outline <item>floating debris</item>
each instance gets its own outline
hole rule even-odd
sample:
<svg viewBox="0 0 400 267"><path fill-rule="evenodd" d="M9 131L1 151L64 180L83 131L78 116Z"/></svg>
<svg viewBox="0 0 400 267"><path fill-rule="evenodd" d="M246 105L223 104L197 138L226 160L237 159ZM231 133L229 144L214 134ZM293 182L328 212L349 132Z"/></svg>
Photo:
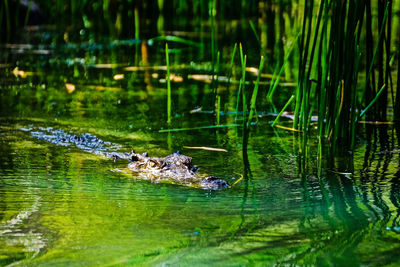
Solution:
<svg viewBox="0 0 400 267"><path fill-rule="evenodd" d="M359 123L365 124L380 125L389 125L393 124L393 122L385 121L359 121Z"/></svg>
<svg viewBox="0 0 400 267"><path fill-rule="evenodd" d="M70 83L66 83L65 86L68 92L69 93L70 93L74 92L76 88L74 84Z"/></svg>
<svg viewBox="0 0 400 267"><path fill-rule="evenodd" d="M124 79L125 75L124 77L124 74L117 74L113 76L113 79L116 80L120 80Z"/></svg>
<svg viewBox="0 0 400 267"><path fill-rule="evenodd" d="M25 78L27 77L27 73L23 71L18 69L18 67L17 67L15 68L14 68L12 72L16 78L17 77L20 76L21 78Z"/></svg>
<svg viewBox="0 0 400 267"><path fill-rule="evenodd" d="M90 67L100 69L111 69L116 68L127 65L125 64L115 64L108 63L104 64L96 64L88 65L85 67Z"/></svg>
<svg viewBox="0 0 400 267"><path fill-rule="evenodd" d="M228 152L226 149L219 148L207 147L202 146L200 147L182 146L185 148L190 149L195 149L204 150L213 151Z"/></svg>
<svg viewBox="0 0 400 267"><path fill-rule="evenodd" d="M298 132L302 133L303 131L296 129L280 125L275 125L273 126L281 129L292 131L294 132Z"/></svg>

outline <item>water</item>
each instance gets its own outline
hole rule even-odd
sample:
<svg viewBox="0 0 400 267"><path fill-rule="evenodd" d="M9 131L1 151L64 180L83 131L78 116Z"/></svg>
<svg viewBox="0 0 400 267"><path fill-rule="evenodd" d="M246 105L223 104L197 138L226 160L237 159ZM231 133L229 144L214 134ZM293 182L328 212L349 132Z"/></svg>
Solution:
<svg viewBox="0 0 400 267"><path fill-rule="evenodd" d="M37 140L19 129L22 125L55 124L50 122L2 119L1 138L1 232L0 241L2 266L14 263L18 265L137 265L236 265L273 264L359 265L364 264L378 265L398 262L399 237L398 210L399 196L398 155L376 155L364 162L364 145L355 154L354 176L350 178L327 171L319 179L314 175L302 177L298 172L296 156L279 149L289 144L280 144L269 128L251 137L248 152L252 176L226 190L213 192L176 185L149 182L124 175L119 170L125 169L125 162L117 162L81 151L77 148L63 147ZM202 170L222 177L232 184L243 172L240 143L228 134L236 130L220 129L175 134L171 137L174 149L182 144L215 146L218 136L221 145L228 149L228 153L182 149L184 153L193 157ZM140 140L142 133L135 136L134 130L131 138L116 137L113 133L102 133L107 140L117 140L128 149L133 143L138 150L147 150L154 155L167 155L168 136L148 133L147 140ZM285 142L291 142L293 137L284 137ZM66 125L56 123L60 128Z"/></svg>
<svg viewBox="0 0 400 267"><path fill-rule="evenodd" d="M304 168L300 163L303 159L299 152L300 134L270 127L271 116L260 116L258 125L251 127L248 148L243 163L242 127L215 128L173 132L158 132L162 129L208 126L216 124L212 99L213 89L210 78L203 81L190 78L194 75L209 74L211 65L206 48L198 54L196 48L183 46L186 50L171 57L176 67L172 72L183 79L173 81L173 112L172 125L167 125L166 111L167 107L163 43L153 46L135 42L109 46L109 41L99 42L97 46L52 44L46 37L57 35L51 29L43 28L19 39L33 43L31 47L4 44L0 49L3 61L0 67L0 266L23 266L29 265L50 266L61 265L76 266L99 265L192 266L314 265L323 266L400 265L400 181L398 145L400 132L391 125L367 125L359 136L354 156L323 157L322 172L318 173L316 153L317 143L313 137L309 142L309 155ZM177 150L191 156L201 171L227 180L232 186L227 190L209 191L175 184L155 183L135 177L126 172L127 161L116 161L83 151L73 146L60 146L36 139L22 128L51 127L77 133L89 133L109 142L118 144L121 151L149 152L150 156L165 156ZM222 81L218 86L224 108L232 112L221 116L222 124L235 124L236 85L237 72L230 87ZM291 87L282 86L278 106L282 106L291 94ZM225 148L227 152L191 149L187 146ZM262 104L257 110L269 112L270 106ZM291 122L283 120L282 124L290 128ZM230 51L230 43L220 49ZM123 74L123 79L114 79L116 74ZM35 37L41 39L44 44L35 42ZM225 52L222 57L229 59L229 52ZM249 66L258 66L257 59ZM98 65L110 63L121 65Z"/></svg>

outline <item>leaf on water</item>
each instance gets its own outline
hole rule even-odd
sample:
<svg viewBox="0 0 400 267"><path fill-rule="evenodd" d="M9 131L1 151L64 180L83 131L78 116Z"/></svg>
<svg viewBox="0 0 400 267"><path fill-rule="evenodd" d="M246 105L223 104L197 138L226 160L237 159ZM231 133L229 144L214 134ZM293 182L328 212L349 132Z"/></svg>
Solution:
<svg viewBox="0 0 400 267"><path fill-rule="evenodd" d="M106 90L109 91L119 91L122 89L118 87L110 87L98 85L86 85L83 87L90 89L92 89L102 91Z"/></svg>
<svg viewBox="0 0 400 267"><path fill-rule="evenodd" d="M234 186L242 180L244 176L242 174L241 177L236 181L231 185Z"/></svg>
<svg viewBox="0 0 400 267"><path fill-rule="evenodd" d="M189 76L188 74L188 79L190 79L207 83L212 83L213 77L213 75L201 74L190 74ZM228 82L228 78L225 76L220 76L216 77L216 75L214 75L214 79L215 81L218 77L218 82ZM229 82L238 82L233 79L230 79Z"/></svg>
<svg viewBox="0 0 400 267"><path fill-rule="evenodd" d="M69 83L65 83L65 86L68 92L69 93L70 93L74 92L76 88L74 84Z"/></svg>
<svg viewBox="0 0 400 267"><path fill-rule="evenodd" d="M276 127L282 129L291 131L298 132L302 133L303 131L292 128L279 125L273 125Z"/></svg>
<svg viewBox="0 0 400 267"><path fill-rule="evenodd" d="M273 74L263 73L259 76L261 76L261 78L273 79L274 77L274 75ZM284 83L287 84L291 85L294 84L298 85L295 83ZM280 79L282 79L281 77Z"/></svg>
<svg viewBox="0 0 400 267"><path fill-rule="evenodd" d="M8 44L3 45L7 48L16 49L33 49L33 45L29 44L12 44L8 43Z"/></svg>
<svg viewBox="0 0 400 267"><path fill-rule="evenodd" d="M123 68L124 71L133 71L131 72L142 71L150 70L159 71L165 71L167 70L167 66L165 65L163 66L128 66ZM176 70L189 69L191 68L187 66L189 65L182 64L178 65L174 64L170 66L170 70Z"/></svg>
<svg viewBox="0 0 400 267"><path fill-rule="evenodd" d="M188 75L188 78L191 79L198 81L200 81L204 82L209 83L211 84L212 80L212 76L211 75L203 74L191 74L193 75Z"/></svg>
<svg viewBox="0 0 400 267"><path fill-rule="evenodd" d="M177 83L182 82L183 82L183 77L181 76L176 75L172 74L170 74L170 81L173 82ZM166 78L163 78L159 79L159 82L162 83L166 83L167 81L167 79ZM152 77L157 79L160 76L152 74Z"/></svg>
<svg viewBox="0 0 400 267"><path fill-rule="evenodd" d="M259 72L259 69L255 67L246 67L246 71L251 73L256 76L258 76ZM265 73L261 73L260 77L262 78L266 78L270 79L274 78L274 75L272 74Z"/></svg>
<svg viewBox="0 0 400 267"><path fill-rule="evenodd" d="M17 66L12 72L16 78L17 77L20 76L21 78L25 78L27 77L27 73L22 70L19 70Z"/></svg>
<svg viewBox="0 0 400 267"><path fill-rule="evenodd" d="M111 64L98 64L88 65L88 67L90 67L102 69L110 69L120 67L121 65L125 65L123 64L113 64L109 63Z"/></svg>
<svg viewBox="0 0 400 267"><path fill-rule="evenodd" d="M245 69L246 71L251 73L257 76L259 72L259 69L254 67L246 67Z"/></svg>
<svg viewBox="0 0 400 267"><path fill-rule="evenodd" d="M167 67L165 66L148 66L144 67L136 66L129 66L122 69L125 71L130 71L134 72L138 71L153 70L167 70Z"/></svg>
<svg viewBox="0 0 400 267"><path fill-rule="evenodd" d="M225 152L229 152L225 149L219 148L207 147L201 146L203 147L195 147L187 146L183 146L184 148L191 149L198 149L203 150L214 151Z"/></svg>
<svg viewBox="0 0 400 267"><path fill-rule="evenodd" d="M383 121L359 121L359 123L367 124L380 125L384 125L393 124L393 122Z"/></svg>
<svg viewBox="0 0 400 267"><path fill-rule="evenodd" d="M179 82L183 82L183 77L181 76L176 75L172 74L170 76L170 80L177 83Z"/></svg>
<svg viewBox="0 0 400 267"><path fill-rule="evenodd" d="M41 49L35 49L37 50L33 50L29 51L33 54L40 55L48 55L52 53L52 51L51 50Z"/></svg>
<svg viewBox="0 0 400 267"><path fill-rule="evenodd" d="M197 113L202 111L202 107L199 107L195 109L189 111L190 114Z"/></svg>
<svg viewBox="0 0 400 267"><path fill-rule="evenodd" d="M292 112L286 112L286 111L282 113L281 116L281 117L286 118L293 120L294 120L295 116L294 118L294 113ZM318 116L311 116L311 122L317 122L318 120Z"/></svg>
<svg viewBox="0 0 400 267"><path fill-rule="evenodd" d="M115 75L114 75L113 79L116 80L120 80L124 79L124 74L117 74Z"/></svg>

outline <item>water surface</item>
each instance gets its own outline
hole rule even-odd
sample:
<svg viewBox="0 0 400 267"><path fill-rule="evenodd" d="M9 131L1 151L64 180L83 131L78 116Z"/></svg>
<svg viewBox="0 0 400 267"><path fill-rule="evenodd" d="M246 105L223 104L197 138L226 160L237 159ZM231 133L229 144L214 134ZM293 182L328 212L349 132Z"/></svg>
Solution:
<svg viewBox="0 0 400 267"><path fill-rule="evenodd" d="M267 265L314 265L323 266L400 265L400 194L399 155L396 151L399 145L400 133L393 125L365 126L360 133L354 155L323 157L321 170L317 168L317 139L310 137L307 160L299 152L301 134L271 127L271 106L260 104L258 125L251 126L247 151L243 153L243 127L216 128L173 132L158 132L163 129L216 125L213 101L213 79L193 79L193 75L210 75L211 64L205 48L203 56L195 47L174 44L184 52L171 53L174 74L178 77L172 84L173 116L171 125L166 124L167 99L163 42L151 46L147 41L111 42L55 44L45 38L56 33L44 27L22 38L20 43L33 42L28 48L19 44L1 46L0 86L0 265L24 266L29 265L49 266L126 265L178 266L209 265L220 266ZM232 186L226 190L210 191L170 183L153 183L125 173L127 162L113 160L81 150L73 146L61 146L38 140L23 128L51 127L79 134L88 133L118 145L120 151L148 152L152 156L165 156L177 150L191 156L201 171L227 180ZM235 117L238 74L233 76L230 86L223 82L217 84L222 103L221 124L241 124ZM291 94L292 86L282 86L277 106L282 106ZM186 146L224 148L227 152L190 149ZM249 66L256 67L259 61L251 58ZM227 63L231 54L224 51L223 58ZM220 49L231 52L232 46L228 44ZM291 127L291 121L283 119L282 124ZM286 72L288 78L296 70L290 69ZM249 72L250 81L256 78ZM42 41L34 42L35 36Z"/></svg>

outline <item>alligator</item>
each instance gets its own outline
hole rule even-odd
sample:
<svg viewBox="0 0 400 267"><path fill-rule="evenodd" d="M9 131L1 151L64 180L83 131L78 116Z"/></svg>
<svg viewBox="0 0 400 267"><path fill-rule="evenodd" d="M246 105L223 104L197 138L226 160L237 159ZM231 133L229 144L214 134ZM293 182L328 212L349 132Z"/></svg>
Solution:
<svg viewBox="0 0 400 267"><path fill-rule="evenodd" d="M30 132L33 137L61 146L75 146L87 152L105 156L116 161L121 159L129 161L128 168L134 177L142 178L154 182L170 182L183 185L211 190L217 190L229 187L229 185L226 181L215 176L210 176L199 172L198 167L192 163L192 157L187 156L182 154L178 151L171 154L165 157L150 157L147 152L139 154L134 151L128 152L123 152L113 151L120 149L119 145L104 141L93 135L87 133L83 134L74 134L71 132L66 132L61 129L54 129L51 127L44 128L40 126L38 129L28 128L20 128L24 131Z"/></svg>

